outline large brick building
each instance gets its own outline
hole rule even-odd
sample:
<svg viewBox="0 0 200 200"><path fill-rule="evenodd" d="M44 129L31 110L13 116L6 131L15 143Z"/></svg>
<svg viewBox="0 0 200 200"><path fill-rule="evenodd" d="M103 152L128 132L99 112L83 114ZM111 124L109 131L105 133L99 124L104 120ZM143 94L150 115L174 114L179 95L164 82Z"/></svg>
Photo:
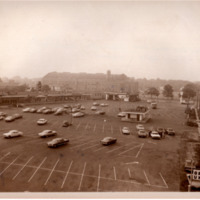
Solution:
<svg viewBox="0 0 200 200"><path fill-rule="evenodd" d="M123 74L119 75L112 75L110 71L107 71L107 74L99 73L95 74L83 73L72 73L66 72L62 73L54 72L49 73L45 76L42 79L42 84L47 84L52 88L58 88L62 91L69 92L73 92L85 94L103 94L106 92L126 93L131 94L137 94L138 92L138 84L135 80L134 78L130 78Z"/></svg>

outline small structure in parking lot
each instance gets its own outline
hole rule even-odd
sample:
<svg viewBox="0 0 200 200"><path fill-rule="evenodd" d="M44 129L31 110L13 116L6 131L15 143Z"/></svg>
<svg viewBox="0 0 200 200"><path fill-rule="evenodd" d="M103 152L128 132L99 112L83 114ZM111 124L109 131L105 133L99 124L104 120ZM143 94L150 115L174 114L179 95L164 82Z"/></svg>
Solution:
<svg viewBox="0 0 200 200"><path fill-rule="evenodd" d="M189 192L192 188L200 189L200 169L193 169L191 174L187 174L187 178L189 183L188 188Z"/></svg>
<svg viewBox="0 0 200 200"><path fill-rule="evenodd" d="M123 112L125 116L121 118L121 121L141 123L146 123L150 118L150 112L149 114L150 110L145 106L139 106L135 109L131 109L126 111L123 111Z"/></svg>

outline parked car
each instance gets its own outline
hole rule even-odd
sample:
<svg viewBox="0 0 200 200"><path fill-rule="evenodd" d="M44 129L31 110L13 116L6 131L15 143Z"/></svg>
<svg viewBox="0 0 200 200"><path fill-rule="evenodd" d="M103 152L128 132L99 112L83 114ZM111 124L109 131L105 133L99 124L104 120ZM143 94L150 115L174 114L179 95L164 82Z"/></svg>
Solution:
<svg viewBox="0 0 200 200"><path fill-rule="evenodd" d="M69 141L69 139L60 138L56 138L51 141L47 143L48 147L51 147L52 148L67 144Z"/></svg>
<svg viewBox="0 0 200 200"><path fill-rule="evenodd" d="M75 118L82 117L86 114L81 112L75 112L77 113L73 113L72 116L73 117Z"/></svg>
<svg viewBox="0 0 200 200"><path fill-rule="evenodd" d="M63 108L58 108L56 112L53 114L58 115L62 115L64 110Z"/></svg>
<svg viewBox="0 0 200 200"><path fill-rule="evenodd" d="M167 128L165 132L166 132L166 134L174 136L175 134L175 133L174 129L170 128Z"/></svg>
<svg viewBox="0 0 200 200"><path fill-rule="evenodd" d="M138 131L138 137L147 137L148 136L148 132L145 130L141 130L143 129L139 130Z"/></svg>
<svg viewBox="0 0 200 200"><path fill-rule="evenodd" d="M48 137L57 135L57 132L52 130L45 130L37 134L41 137L44 138L44 137Z"/></svg>
<svg viewBox="0 0 200 200"><path fill-rule="evenodd" d="M156 131L151 131L150 134L151 138L156 139L161 139L161 138L160 134Z"/></svg>
<svg viewBox="0 0 200 200"><path fill-rule="evenodd" d="M105 113L105 111L99 110L100 111L96 111L95 114L102 115L106 114Z"/></svg>
<svg viewBox="0 0 200 200"><path fill-rule="evenodd" d="M82 105L80 108L80 110L85 110L85 106Z"/></svg>
<svg viewBox="0 0 200 200"><path fill-rule="evenodd" d="M5 138L9 138L18 137L23 135L23 133L17 130L11 130L8 132L3 134L3 135Z"/></svg>
<svg viewBox="0 0 200 200"><path fill-rule="evenodd" d="M125 113L121 112L120 113L119 112L117 116L120 117L125 117L127 115Z"/></svg>
<svg viewBox="0 0 200 200"><path fill-rule="evenodd" d="M5 119L6 122L11 122L15 120L16 119L12 116L7 116Z"/></svg>
<svg viewBox="0 0 200 200"><path fill-rule="evenodd" d="M127 127L123 127L122 129L122 133L128 135L130 135L130 129Z"/></svg>
<svg viewBox="0 0 200 200"><path fill-rule="evenodd" d="M50 114L54 112L49 108L44 110L41 112L44 114Z"/></svg>
<svg viewBox="0 0 200 200"><path fill-rule="evenodd" d="M117 139L112 137L105 137L105 138L101 140L102 145L108 145L116 143Z"/></svg>
<svg viewBox="0 0 200 200"><path fill-rule="evenodd" d="M73 125L67 121L64 121L63 123L63 127L67 127Z"/></svg>
<svg viewBox="0 0 200 200"><path fill-rule="evenodd" d="M188 126L194 127L198 127L198 126L197 122L193 121L187 121L186 124Z"/></svg>
<svg viewBox="0 0 200 200"><path fill-rule="evenodd" d="M3 120L5 118L2 116L0 116L0 120Z"/></svg>
<svg viewBox="0 0 200 200"><path fill-rule="evenodd" d="M25 108L21 111L25 112L29 112L31 108L29 107Z"/></svg>
<svg viewBox="0 0 200 200"><path fill-rule="evenodd" d="M97 107L96 106L92 106L91 109L92 111L96 111L97 109Z"/></svg>
<svg viewBox="0 0 200 200"><path fill-rule="evenodd" d="M0 116L5 117L7 116L7 114L3 112L0 112Z"/></svg>
<svg viewBox="0 0 200 200"><path fill-rule="evenodd" d="M71 106L66 104L62 107L66 108L70 108Z"/></svg>
<svg viewBox="0 0 200 200"><path fill-rule="evenodd" d="M99 106L99 103L95 102L93 102L93 106Z"/></svg>
<svg viewBox="0 0 200 200"><path fill-rule="evenodd" d="M143 125L141 124L137 124L136 127L137 130L144 130L145 129Z"/></svg>
<svg viewBox="0 0 200 200"><path fill-rule="evenodd" d="M79 112L81 110L78 108L72 108L71 112L74 113Z"/></svg>
<svg viewBox="0 0 200 200"><path fill-rule="evenodd" d="M101 107L105 107L109 105L105 103L101 103L100 105Z"/></svg>
<svg viewBox="0 0 200 200"><path fill-rule="evenodd" d="M39 125L43 125L47 123L47 120L42 118L38 120L37 123Z"/></svg>
<svg viewBox="0 0 200 200"><path fill-rule="evenodd" d="M29 112L33 113L37 112L37 109L35 108L30 108Z"/></svg>
<svg viewBox="0 0 200 200"><path fill-rule="evenodd" d="M16 113L16 114L13 115L14 120L15 119L19 119L23 117L21 114Z"/></svg>

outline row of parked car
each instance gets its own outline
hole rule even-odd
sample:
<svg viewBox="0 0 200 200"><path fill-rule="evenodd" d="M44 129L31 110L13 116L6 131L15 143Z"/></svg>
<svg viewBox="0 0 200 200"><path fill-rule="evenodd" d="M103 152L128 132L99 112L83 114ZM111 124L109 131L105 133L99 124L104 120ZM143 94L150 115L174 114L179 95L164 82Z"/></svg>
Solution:
<svg viewBox="0 0 200 200"><path fill-rule="evenodd" d="M69 141L69 139L63 138L54 138L54 139L48 142L47 143L48 147L56 147L67 144ZM3 133L4 138L11 138L23 136L23 132L16 130L10 130L9 132L5 133ZM38 134L39 137L44 138L50 137L52 136L56 136L57 134L58 133L54 130L45 130L39 133ZM102 145L109 145L115 143L116 143L117 139L112 137L106 137L104 138L100 141Z"/></svg>
<svg viewBox="0 0 200 200"><path fill-rule="evenodd" d="M138 124L137 126L136 124L136 128L138 136L139 137L145 137L149 136L154 139L160 139L165 136L165 134L171 135L173 136L175 135L175 131L171 128L163 129L165 128L160 128L160 127L155 130L145 130L145 128L142 124ZM132 134L131 133L130 129L127 127L123 127L122 129L122 133L128 135Z"/></svg>
<svg viewBox="0 0 200 200"><path fill-rule="evenodd" d="M7 113L1 112L0 113L0 120L5 120L7 122L11 122L17 119L19 119L23 117L22 115L17 113L12 115L7 115Z"/></svg>

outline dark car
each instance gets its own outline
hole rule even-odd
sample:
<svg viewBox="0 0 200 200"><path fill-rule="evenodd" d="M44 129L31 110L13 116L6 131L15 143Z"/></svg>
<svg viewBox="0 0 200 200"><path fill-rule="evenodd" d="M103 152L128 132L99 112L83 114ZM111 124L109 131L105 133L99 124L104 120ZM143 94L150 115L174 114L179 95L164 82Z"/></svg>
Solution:
<svg viewBox="0 0 200 200"><path fill-rule="evenodd" d="M167 128L166 130L166 134L174 136L175 134L175 133L174 129L170 128Z"/></svg>
<svg viewBox="0 0 200 200"><path fill-rule="evenodd" d="M47 143L48 147L51 147L52 148L67 144L69 141L69 139L60 138L56 138L51 141Z"/></svg>
<svg viewBox="0 0 200 200"><path fill-rule="evenodd" d="M187 121L186 124L188 126L194 127L198 127L198 126L197 122L193 121Z"/></svg>
<svg viewBox="0 0 200 200"><path fill-rule="evenodd" d="M13 115L14 120L15 119L19 119L23 117L21 114L16 113L16 114Z"/></svg>
<svg viewBox="0 0 200 200"><path fill-rule="evenodd" d="M67 121L64 121L62 126L65 127L71 126L72 124Z"/></svg>

